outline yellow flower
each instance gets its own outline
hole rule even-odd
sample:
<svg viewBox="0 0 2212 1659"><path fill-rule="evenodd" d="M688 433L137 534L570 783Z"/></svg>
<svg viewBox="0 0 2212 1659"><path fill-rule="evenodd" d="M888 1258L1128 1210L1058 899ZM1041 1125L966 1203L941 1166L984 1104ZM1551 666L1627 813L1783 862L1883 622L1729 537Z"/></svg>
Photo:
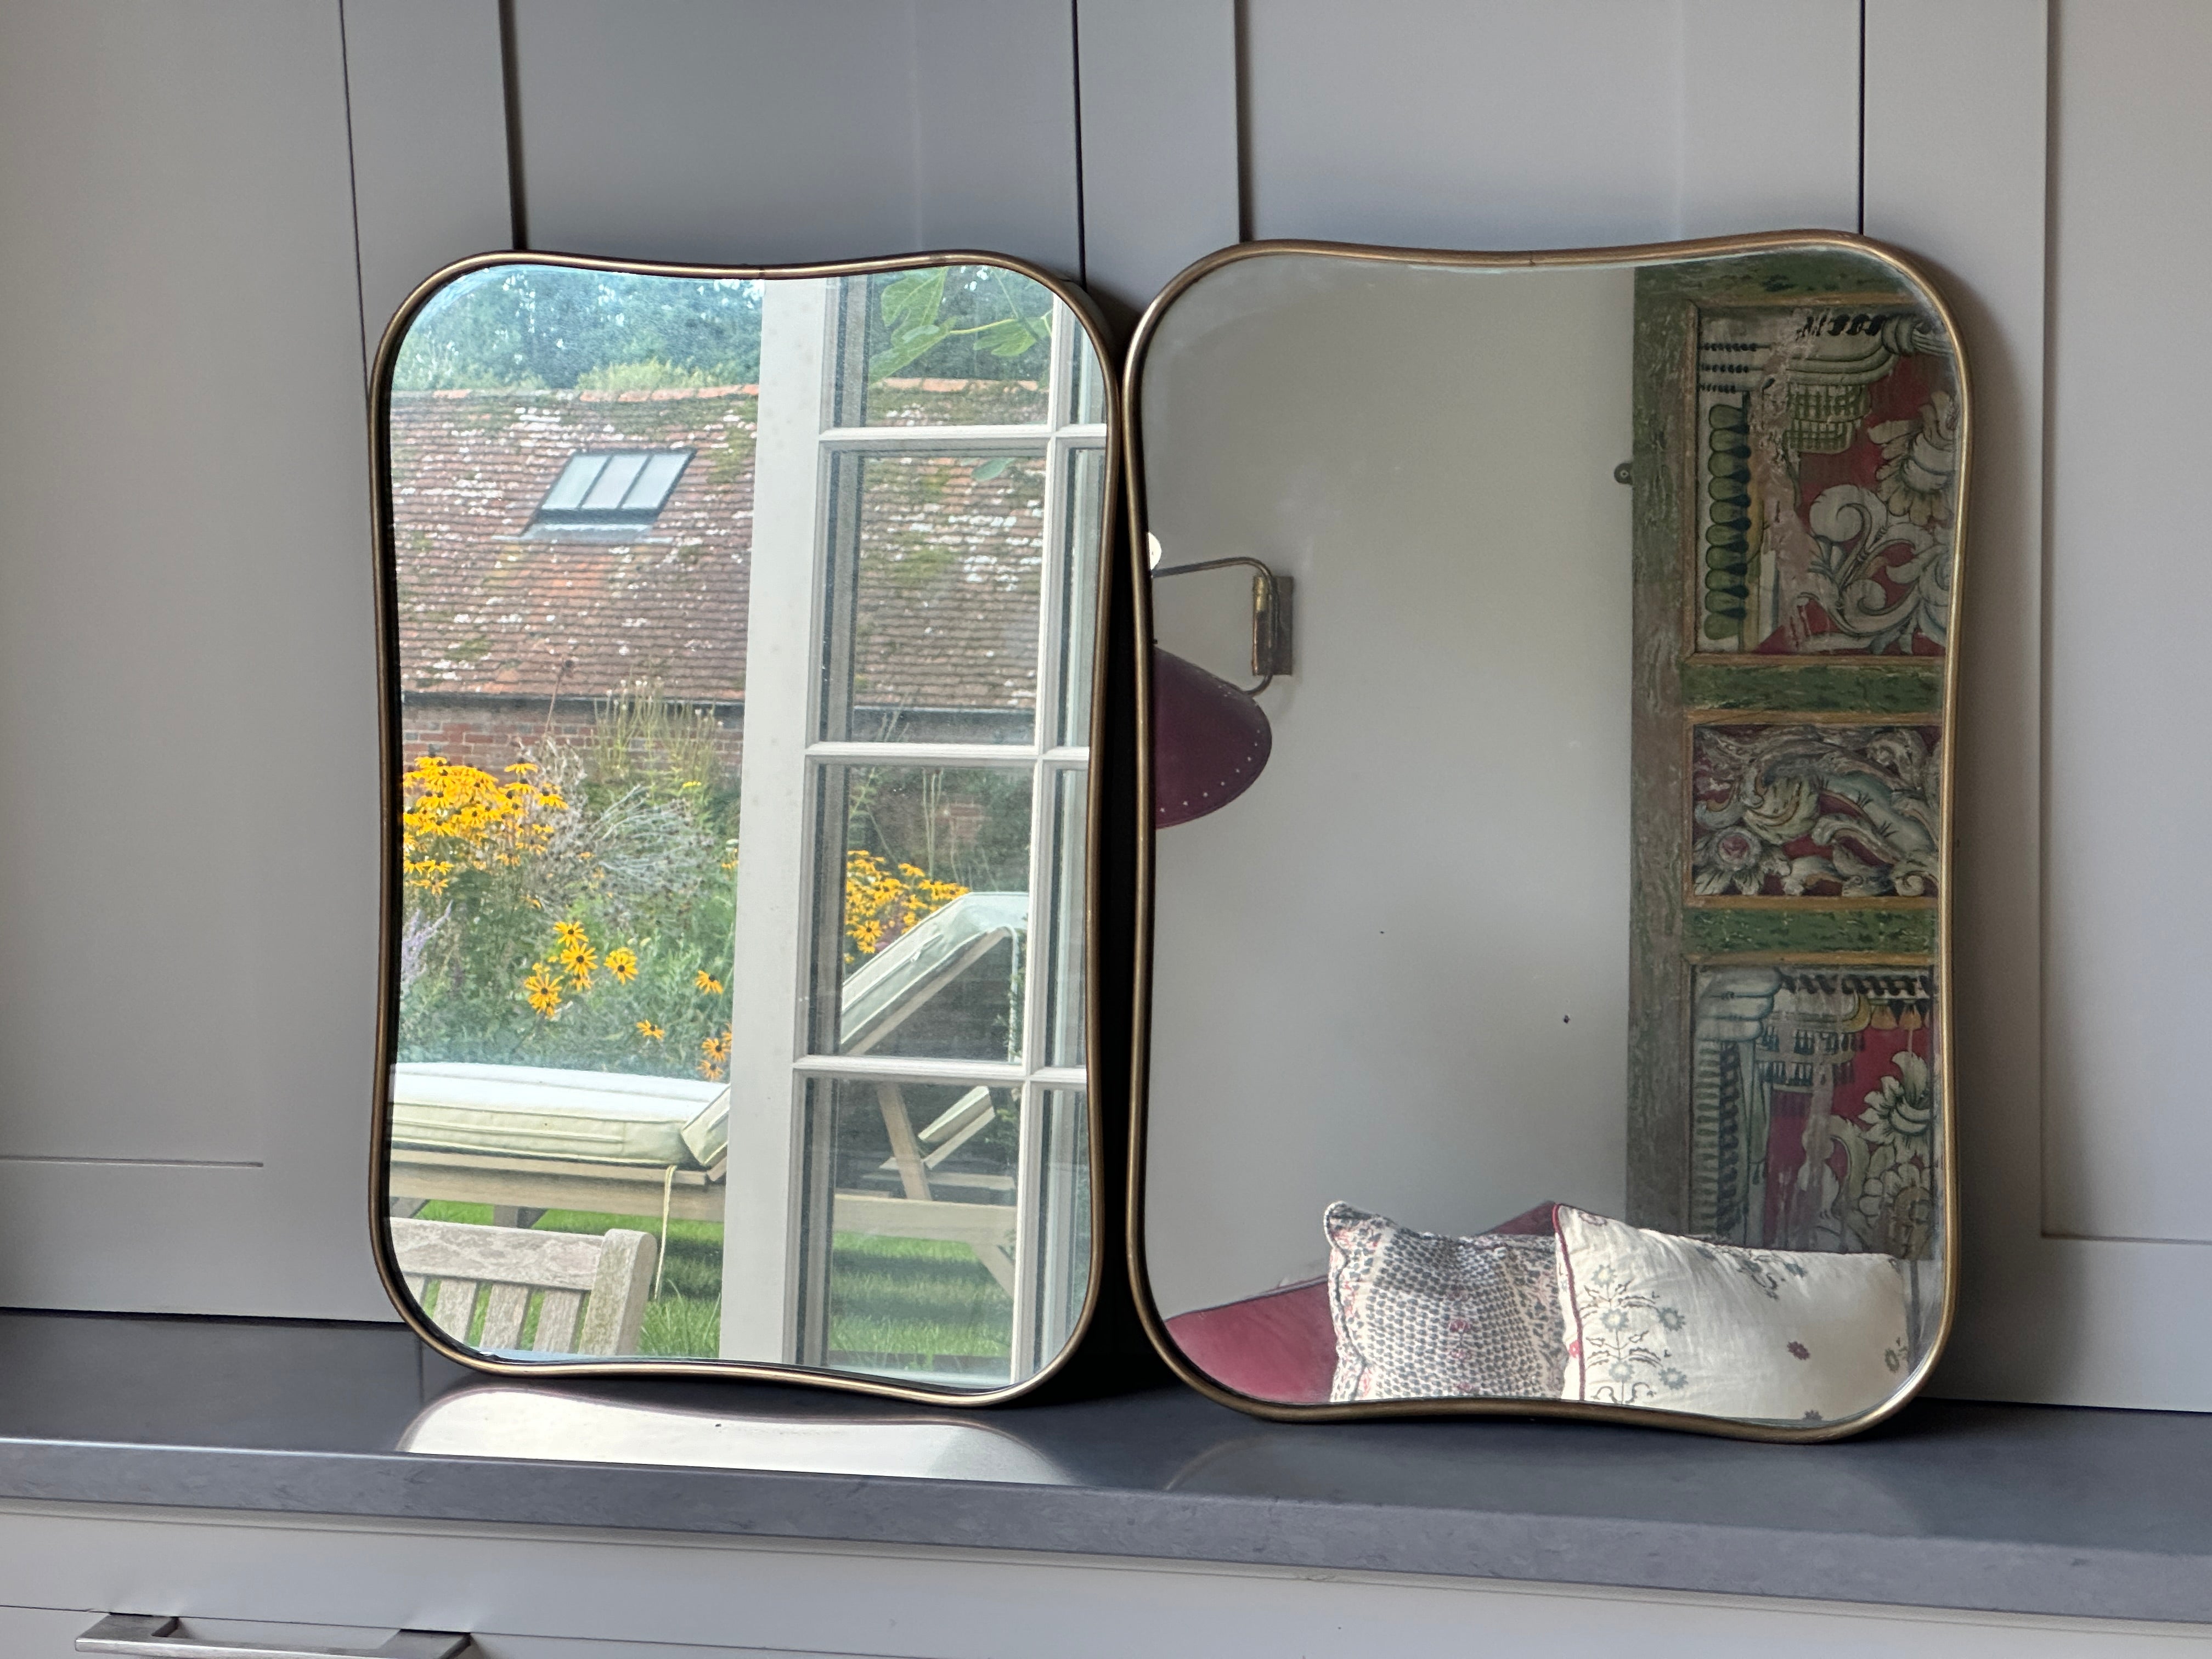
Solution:
<svg viewBox="0 0 2212 1659"><path fill-rule="evenodd" d="M402 851L409 884L434 893L441 891L456 868L486 870L515 864L517 854L541 852L550 844L555 827L538 819L541 813L566 810L566 803L555 793L536 787L526 773L503 782L482 769L454 764L436 755L424 755L403 775Z"/></svg>
<svg viewBox="0 0 2212 1659"><path fill-rule="evenodd" d="M557 1018L562 1004L562 982L549 963L541 961L534 963L523 988L529 1006L548 1019Z"/></svg>
<svg viewBox="0 0 2212 1659"><path fill-rule="evenodd" d="M706 994L720 994L725 990L724 983L702 969L695 972L695 987L699 992Z"/></svg>
<svg viewBox="0 0 2212 1659"><path fill-rule="evenodd" d="M574 988L580 993L591 989L593 972L600 964L598 953L584 937L582 928L573 924L566 924L574 929L573 934L564 933L559 955L562 966L567 972Z"/></svg>
<svg viewBox="0 0 2212 1659"><path fill-rule="evenodd" d="M863 848L848 851L845 900L846 959L848 965L862 957L872 955L927 915L970 890L958 884L933 880L923 869L902 863L895 870Z"/></svg>
<svg viewBox="0 0 2212 1659"><path fill-rule="evenodd" d="M403 873L407 884L434 896L444 892L455 867L452 861L432 859L403 860Z"/></svg>
<svg viewBox="0 0 2212 1659"><path fill-rule="evenodd" d="M554 928L558 941L562 946L570 948L585 945L587 933L582 925L571 920L555 922Z"/></svg>
<svg viewBox="0 0 2212 1659"><path fill-rule="evenodd" d="M607 953L605 963L607 969L618 982L627 984L633 981L638 975L638 959L633 951L627 947L618 947Z"/></svg>
<svg viewBox="0 0 2212 1659"><path fill-rule="evenodd" d="M729 1028L726 1027L722 1033L702 1040L700 1046L703 1057L698 1067L701 1075L711 1082L721 1079L729 1058L732 1044L732 1035Z"/></svg>
<svg viewBox="0 0 2212 1659"><path fill-rule="evenodd" d="M665 1037L665 1029L647 1020L641 1019L635 1023L635 1029L642 1036L651 1041L659 1042Z"/></svg>

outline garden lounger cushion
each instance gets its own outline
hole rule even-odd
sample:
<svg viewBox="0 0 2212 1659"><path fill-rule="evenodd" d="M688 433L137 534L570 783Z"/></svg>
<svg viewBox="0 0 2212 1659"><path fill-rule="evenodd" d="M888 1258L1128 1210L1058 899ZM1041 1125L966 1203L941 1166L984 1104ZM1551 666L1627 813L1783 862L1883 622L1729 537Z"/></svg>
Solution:
<svg viewBox="0 0 2212 1659"><path fill-rule="evenodd" d="M392 1069L392 1144L420 1150L687 1169L705 1167L687 1143L684 1131L726 1097L726 1085L703 1080L460 1062L402 1063Z"/></svg>

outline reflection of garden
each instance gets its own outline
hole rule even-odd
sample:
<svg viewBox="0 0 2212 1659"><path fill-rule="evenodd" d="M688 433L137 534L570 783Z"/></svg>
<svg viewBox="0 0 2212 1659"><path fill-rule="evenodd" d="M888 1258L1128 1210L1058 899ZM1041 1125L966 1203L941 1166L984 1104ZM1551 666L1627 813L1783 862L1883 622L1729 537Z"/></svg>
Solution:
<svg viewBox="0 0 2212 1659"><path fill-rule="evenodd" d="M1009 1351L1012 1301L964 1245L937 1241L842 1234L833 1243L829 1341L830 1363L866 1369L1003 1376ZM719 1224L671 1220L659 1285L646 1310L640 1348L645 1356L712 1358L718 1354L723 1227ZM619 1226L658 1232L659 1218L549 1211L535 1224L544 1231L595 1235ZM435 1201L422 1207L421 1218L489 1225L490 1206Z"/></svg>
<svg viewBox="0 0 2212 1659"><path fill-rule="evenodd" d="M619 550L514 537L550 482L538 460L615 445L692 454L660 533L742 556L757 420L762 285L523 266L472 274L438 295L411 329L395 372L394 445L403 675L445 754L414 757L402 779L403 874L393 1106L393 1214L459 1224L488 1262L526 1226L550 1235L641 1231L665 1242L635 1346L665 1357L717 1352L732 1047L739 732L721 722L743 697L746 563L623 565L621 643L563 602L557 640L520 593L597 581L575 573ZM815 988L842 977L811 1040L828 1051L1002 1060L1020 1056L1028 915L1031 767L831 766L812 909L842 904ZM847 1100L809 1088L809 1157L830 1162L840 1202L803 1218L810 1239L835 1220L822 1309L806 1310L805 1351L856 1368L1003 1381L1011 1356L1012 1188L1020 1133L1019 1091L872 1084ZM851 708L853 740L1027 743L1033 734L1044 442L1036 456L947 454L872 459L865 469ZM883 274L834 292L867 302L864 386L840 386L841 423L875 426L1040 423L1048 418L1053 332L1050 295L1003 270L968 268ZM544 699L546 731L501 752L532 698ZM641 663L665 664L669 684L610 682ZM879 1226L955 1233L926 1240L860 1231ZM593 692L603 698L580 731L569 714ZM530 1347L542 1303L532 1299L521 1337ZM994 603L969 604L985 575Z"/></svg>
<svg viewBox="0 0 2212 1659"><path fill-rule="evenodd" d="M727 966L733 917L737 790L721 760L713 715L671 705L649 691L609 700L585 738L540 738L498 775L425 755L404 775L402 826L404 887L399 1059L479 1061L660 1075L720 1075L728 1052Z"/></svg>
<svg viewBox="0 0 2212 1659"><path fill-rule="evenodd" d="M836 1367L890 1372L951 1373L975 1381L1006 1381L1010 1350L1012 1302L966 1245L945 1241L839 1233L833 1243L826 1362Z"/></svg>
<svg viewBox="0 0 2212 1659"><path fill-rule="evenodd" d="M459 1060L719 1079L727 1066L730 1024L727 975L733 926L738 794L711 714L662 701L650 688L609 700L583 739L542 737L497 775L426 754L403 778L404 916L401 941L400 1060ZM937 876L975 862L975 836L943 833L934 813L907 832L909 793L938 803L944 773L914 772L915 788L859 787L843 882L847 964L871 957L969 887ZM1001 812L1026 830L1025 788ZM960 774L987 790L999 779Z"/></svg>
<svg viewBox="0 0 2212 1659"><path fill-rule="evenodd" d="M670 703L648 689L608 700L581 737L541 737L497 774L425 755L403 778L403 915L398 1054L402 1062L469 1062L598 1073L723 1079L728 1066L738 789L711 713ZM1024 885L1029 805L1026 773L860 768L849 780L842 899L843 963L848 975L969 890L970 880ZM1010 1346L1012 1299L967 1243L839 1232L828 1273L829 1363L874 1370L1003 1378ZM507 1217L550 1232L598 1235L622 1226L666 1237L657 1285L645 1312L640 1346L646 1355L712 1357L718 1352L723 1226L703 1219L555 1209ZM1018 974L1005 969L982 1013L992 1059L1018 1042ZM1012 1108L990 1113L958 1155L1012 1169ZM492 1204L440 1200L422 1205L420 1219L492 1225ZM865 1184L883 1152L881 1114L870 1103L872 1139L853 1177ZM931 1047L933 1021L923 1018L908 1034ZM953 998L934 1022L961 1012L967 999Z"/></svg>

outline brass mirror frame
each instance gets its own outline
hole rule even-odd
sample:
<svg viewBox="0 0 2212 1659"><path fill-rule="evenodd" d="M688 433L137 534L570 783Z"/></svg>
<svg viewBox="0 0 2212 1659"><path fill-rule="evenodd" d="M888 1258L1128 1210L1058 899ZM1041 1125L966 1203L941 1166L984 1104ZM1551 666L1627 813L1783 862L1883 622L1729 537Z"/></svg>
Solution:
<svg viewBox="0 0 2212 1659"><path fill-rule="evenodd" d="M1972 398L1966 348L1955 313L1930 276L1904 254L1860 236L1823 231L1785 231L1642 245L1529 252L1449 251L1293 240L1252 241L1218 250L1181 271L1148 305L1132 338L1121 394L1136 644L1138 824L1127 1245L1132 1291L1145 1332L1175 1375L1211 1400L1264 1419L1291 1422L1324 1422L1439 1415L1545 1417L1644 1426L1765 1442L1808 1443L1839 1439L1872 1427L1898 1413L1922 1389L1942 1353L1954 1321L1959 1266L1959 1202L1954 1070L1952 948L1959 647L1972 471ZM1915 290L1945 327L1954 356L1959 397L1959 495L1954 513L1951 621L1946 644L1942 711L1944 740L1939 770L1942 822L1934 953L1941 1141L1942 1304L1928 1350L1884 1403L1855 1418L1808 1426L1584 1401L1510 1397L1454 1397L1308 1404L1263 1401L1228 1389L1196 1367L1177 1348L1152 1296L1146 1258L1146 1201L1155 862L1152 787L1152 656L1154 641L1144 482L1141 384L1148 351L1177 298L1208 275L1244 260L1291 254L1480 271L1629 264L1655 266L1734 254L1847 253L1876 261Z"/></svg>
<svg viewBox="0 0 2212 1659"><path fill-rule="evenodd" d="M386 326L372 363L369 390L380 742L380 987L368 1206L376 1271L403 1322L439 1354L474 1370L513 1377L624 1376L737 1377L819 1387L940 1407L981 1407L1015 1399L1043 1386L1070 1362L1097 1316L1103 1285L1110 1210L1098 1057L1103 1039L1097 996L1085 997L1085 1117L1089 1133L1090 1255L1083 1306L1060 1351L1029 1376L1000 1388L971 1392L903 1383L823 1368L702 1358L643 1358L530 1362L499 1358L457 1343L437 1327L407 1291L388 1226L391 1091L398 1032L402 786L398 576L390 421L393 377L404 337L425 306L450 283L471 273L510 264L700 280L826 279L953 265L984 265L1009 270L1042 287L1071 309L1098 362L1106 434L1100 493L1102 519L1094 601L1091 743L1085 817L1089 847L1084 894L1085 975L1095 986L1101 961L1099 848L1105 843L1101 758L1108 731L1105 691L1108 685L1122 431L1111 332L1094 301L1082 289L1043 268L1009 255L969 250L951 250L853 260L785 265L707 265L526 251L484 252L447 265L416 286Z"/></svg>

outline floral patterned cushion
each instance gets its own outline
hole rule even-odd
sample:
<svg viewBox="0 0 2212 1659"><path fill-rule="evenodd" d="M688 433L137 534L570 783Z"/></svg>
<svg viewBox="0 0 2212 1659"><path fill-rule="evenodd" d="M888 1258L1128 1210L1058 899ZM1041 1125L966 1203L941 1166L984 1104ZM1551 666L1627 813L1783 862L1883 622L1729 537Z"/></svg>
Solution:
<svg viewBox="0 0 2212 1659"><path fill-rule="evenodd" d="M1557 1398L1565 1361L1553 1239L1538 1232L1452 1237L1419 1232L1339 1202L1324 1212L1324 1228L1330 1244L1329 1296L1338 1357L1329 1398L1334 1401L1481 1396Z"/></svg>
<svg viewBox="0 0 2212 1659"><path fill-rule="evenodd" d="M1892 1256L1750 1249L1647 1231L1562 1205L1555 1212L1559 1292L1566 1341L1562 1398L1733 1417L1787 1421L1829 1421L1860 1415L1890 1397L1910 1367L1905 1264Z"/></svg>

